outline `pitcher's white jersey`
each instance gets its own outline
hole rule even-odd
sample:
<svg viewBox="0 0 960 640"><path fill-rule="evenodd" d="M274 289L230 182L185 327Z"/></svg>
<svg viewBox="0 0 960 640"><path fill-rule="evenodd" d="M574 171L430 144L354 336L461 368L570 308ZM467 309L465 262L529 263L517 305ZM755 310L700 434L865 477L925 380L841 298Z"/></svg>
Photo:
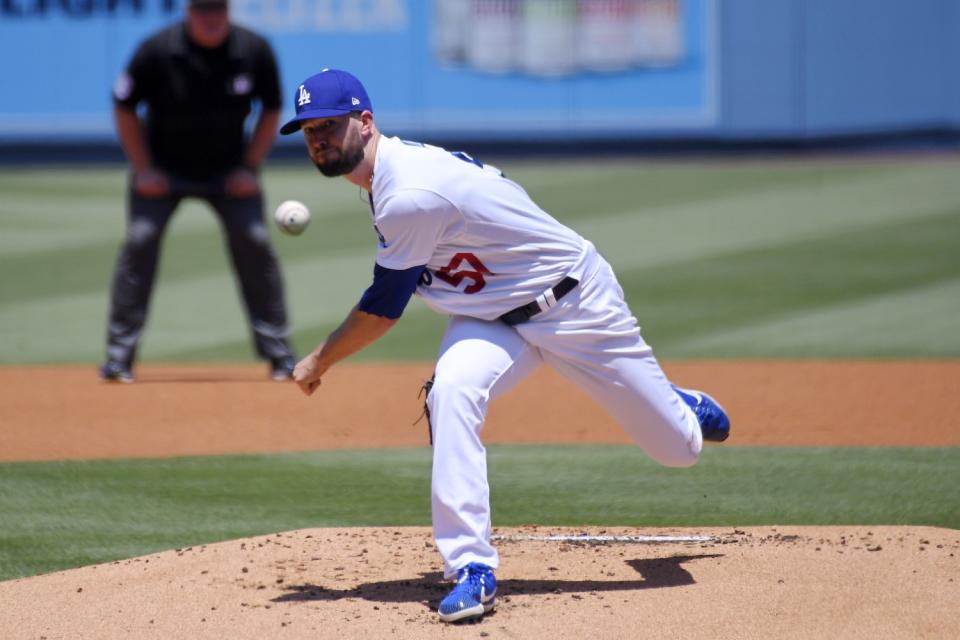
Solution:
<svg viewBox="0 0 960 640"><path fill-rule="evenodd" d="M491 320L534 299L568 275L581 281L589 255L595 255L589 242L539 208L519 185L505 178L498 169L483 164L460 152L450 152L438 147L382 136L378 141L371 195L373 223L380 242L376 262L383 267L400 270L426 264L428 269L416 291L430 307L441 313Z"/></svg>

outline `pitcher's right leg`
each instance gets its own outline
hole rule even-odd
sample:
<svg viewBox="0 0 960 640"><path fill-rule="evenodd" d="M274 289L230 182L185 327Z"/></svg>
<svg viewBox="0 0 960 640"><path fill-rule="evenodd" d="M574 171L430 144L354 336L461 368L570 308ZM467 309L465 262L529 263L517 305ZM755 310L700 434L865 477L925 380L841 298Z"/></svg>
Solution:
<svg viewBox="0 0 960 640"><path fill-rule="evenodd" d="M470 563L480 563L494 569L498 566L498 554L490 543L491 521L485 450L480 435L490 400L508 390L532 372L540 363L539 352L530 346L511 328L501 323L454 316L450 322L441 346L434 383L427 399L433 436L432 510L434 537L443 560L445 577L451 578Z"/></svg>

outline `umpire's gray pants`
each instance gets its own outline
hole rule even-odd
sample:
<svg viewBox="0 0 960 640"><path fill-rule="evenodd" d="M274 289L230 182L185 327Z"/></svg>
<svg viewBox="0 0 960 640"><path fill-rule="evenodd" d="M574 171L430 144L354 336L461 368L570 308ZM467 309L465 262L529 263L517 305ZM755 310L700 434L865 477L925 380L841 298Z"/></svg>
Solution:
<svg viewBox="0 0 960 640"><path fill-rule="evenodd" d="M107 335L107 358L132 366L145 324L164 232L178 205L184 197L195 196L207 201L219 217L226 235L225 239L252 330L254 346L259 356L270 359L292 357L282 275L264 220L262 194L247 198L229 198L214 188L205 193L201 191L175 191L164 197L146 198L128 188L128 219L126 239L120 250L113 278Z"/></svg>

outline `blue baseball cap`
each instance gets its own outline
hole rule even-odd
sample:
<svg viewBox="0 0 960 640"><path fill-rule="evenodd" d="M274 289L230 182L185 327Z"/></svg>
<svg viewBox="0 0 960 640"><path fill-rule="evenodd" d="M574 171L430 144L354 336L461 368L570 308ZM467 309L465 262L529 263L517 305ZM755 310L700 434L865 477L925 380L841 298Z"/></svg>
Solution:
<svg viewBox="0 0 960 640"><path fill-rule="evenodd" d="M345 115L352 112L365 110L372 111L370 100L361 82L353 75L345 71L334 69L326 69L312 76L299 85L294 95L296 115L281 127L280 132L284 136L299 130L302 121L311 119Z"/></svg>

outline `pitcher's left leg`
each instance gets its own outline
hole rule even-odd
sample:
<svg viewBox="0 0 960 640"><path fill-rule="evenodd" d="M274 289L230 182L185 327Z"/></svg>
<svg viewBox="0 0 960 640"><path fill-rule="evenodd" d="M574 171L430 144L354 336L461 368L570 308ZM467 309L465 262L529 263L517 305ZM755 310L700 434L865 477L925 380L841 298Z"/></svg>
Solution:
<svg viewBox="0 0 960 640"><path fill-rule="evenodd" d="M646 454L661 465L675 467L691 466L697 462L703 445L701 430L695 414L686 406L675 392L653 355L621 355L599 359L589 363L566 360L544 351L543 360L566 377L572 380L612 416Z"/></svg>
<svg viewBox="0 0 960 640"><path fill-rule="evenodd" d="M585 391L599 403L649 456L662 465L681 467L695 464L702 448L703 439L697 417L675 392L649 347L642 338L637 322L624 299L622 289L608 264L603 260L595 275L585 281L542 317L517 327L526 340L540 349L544 361Z"/></svg>

